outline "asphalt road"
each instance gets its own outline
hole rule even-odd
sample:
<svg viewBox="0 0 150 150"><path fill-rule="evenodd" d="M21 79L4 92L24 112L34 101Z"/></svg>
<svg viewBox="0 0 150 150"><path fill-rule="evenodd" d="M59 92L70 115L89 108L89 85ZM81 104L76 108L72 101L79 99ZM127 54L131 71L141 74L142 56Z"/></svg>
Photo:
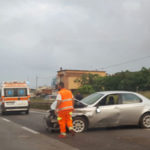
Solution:
<svg viewBox="0 0 150 150"><path fill-rule="evenodd" d="M44 121L43 123L43 118L45 113L40 111L31 110L30 114L26 115L22 113L17 113L9 114L4 116L0 116L0 127L1 125L0 133L0 145L4 145L7 146L4 144L4 140L1 140L2 139L1 134L6 130L5 128L7 127L7 136L8 140L12 141L13 140L14 141L15 137L23 137L23 139L28 139L26 142L28 146L29 146L32 140L35 145L35 149L38 150L40 149L45 150L50 149L52 150L56 148L57 149L61 148L62 149L68 150L66 149L94 150L145 150L149 150L150 148L150 129L140 129L137 127L125 127L111 128L107 128L91 129L83 133L78 134L74 137L69 136L65 139L59 139L58 136L59 132L49 133L51 132L46 131ZM19 149L17 149L15 143L11 141L10 147L14 146L14 150L22 150L26 149L31 150L29 149L34 150L34 147L28 147L23 148L23 147L18 145ZM14 132L16 129L16 132L11 134L12 130L11 129L12 125L9 124L14 124L16 128L12 131ZM7 149L1 149L4 150L13 150L13 148L9 149L9 146ZM28 133L21 134L23 131ZM10 127L9 129L8 127L8 123ZM36 148L39 146L41 148ZM5 130L2 130L3 127ZM10 135L12 135L13 134L12 138ZM11 146L12 143L14 144ZM28 137L30 138L25 138Z"/></svg>

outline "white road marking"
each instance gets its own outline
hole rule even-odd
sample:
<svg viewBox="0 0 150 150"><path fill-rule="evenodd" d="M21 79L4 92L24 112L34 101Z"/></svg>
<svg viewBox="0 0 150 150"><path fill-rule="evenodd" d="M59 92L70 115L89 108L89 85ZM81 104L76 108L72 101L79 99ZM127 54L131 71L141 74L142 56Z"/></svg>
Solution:
<svg viewBox="0 0 150 150"><path fill-rule="evenodd" d="M40 133L36 131L26 127L22 126L21 128L34 134L40 134ZM11 122L11 121L5 118L3 118L1 119L7 122ZM19 125L18 123L17 125ZM16 124L16 123L15 122L15 124Z"/></svg>
<svg viewBox="0 0 150 150"><path fill-rule="evenodd" d="M21 128L30 132L34 134L40 134L40 133L36 131L26 127L22 126Z"/></svg>
<svg viewBox="0 0 150 150"><path fill-rule="evenodd" d="M5 121L8 122L9 122L11 121L5 118L1 118Z"/></svg>

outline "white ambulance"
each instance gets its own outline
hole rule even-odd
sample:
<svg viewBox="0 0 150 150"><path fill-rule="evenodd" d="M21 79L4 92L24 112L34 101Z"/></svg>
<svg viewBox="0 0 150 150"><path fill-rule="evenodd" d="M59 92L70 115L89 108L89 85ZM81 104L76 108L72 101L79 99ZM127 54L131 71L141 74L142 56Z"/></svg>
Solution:
<svg viewBox="0 0 150 150"><path fill-rule="evenodd" d="M0 104L1 114L3 115L7 112L18 111L22 111L26 113L27 114L29 113L30 101L29 87L28 86L26 82L18 82L14 81L16 82L4 82L1 84L0 91Z"/></svg>

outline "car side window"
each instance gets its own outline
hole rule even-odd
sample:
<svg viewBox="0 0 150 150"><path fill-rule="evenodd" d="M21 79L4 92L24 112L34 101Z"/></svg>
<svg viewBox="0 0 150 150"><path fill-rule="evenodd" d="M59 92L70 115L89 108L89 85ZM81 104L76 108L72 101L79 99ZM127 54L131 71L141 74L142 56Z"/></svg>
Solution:
<svg viewBox="0 0 150 150"><path fill-rule="evenodd" d="M125 94L121 94L122 100L122 104L130 104L139 103L143 101L139 98L139 97L134 94L128 93L123 93Z"/></svg>
<svg viewBox="0 0 150 150"><path fill-rule="evenodd" d="M97 105L97 106L101 106L114 105L119 104L119 95L117 94L110 94L112 95L108 95L101 100Z"/></svg>

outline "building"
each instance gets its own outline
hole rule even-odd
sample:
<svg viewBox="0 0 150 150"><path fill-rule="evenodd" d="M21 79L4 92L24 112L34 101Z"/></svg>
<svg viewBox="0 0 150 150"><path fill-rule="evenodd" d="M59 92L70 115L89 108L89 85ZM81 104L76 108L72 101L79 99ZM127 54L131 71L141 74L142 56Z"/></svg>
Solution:
<svg viewBox="0 0 150 150"><path fill-rule="evenodd" d="M36 95L36 89L30 89L30 95L31 97L35 97Z"/></svg>
<svg viewBox="0 0 150 150"><path fill-rule="evenodd" d="M85 74L97 74L103 77L107 75L105 71L98 71L82 70L63 70L61 67L60 71L57 72L57 82L61 82L60 81L64 82L65 89L66 88L72 90L72 91L78 89L80 85L78 84L80 83L75 82L75 80L81 78L82 75Z"/></svg>
<svg viewBox="0 0 150 150"><path fill-rule="evenodd" d="M51 95L52 94L52 90L51 87L46 86L42 86L36 89L36 96L42 96Z"/></svg>

